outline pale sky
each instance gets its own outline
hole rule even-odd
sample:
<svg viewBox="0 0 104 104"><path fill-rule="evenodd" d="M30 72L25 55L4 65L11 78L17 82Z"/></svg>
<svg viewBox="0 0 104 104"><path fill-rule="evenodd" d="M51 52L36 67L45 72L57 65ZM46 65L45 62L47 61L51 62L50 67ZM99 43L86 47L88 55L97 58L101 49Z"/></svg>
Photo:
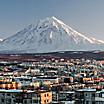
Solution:
<svg viewBox="0 0 104 104"><path fill-rule="evenodd" d="M57 18L61 20L66 24L70 26L79 32L85 34L89 36L92 36L96 38L104 40L104 0L0 0L0 38L5 38L11 36L25 27L31 24L35 24L37 20L43 19L47 17L55 16Z"/></svg>

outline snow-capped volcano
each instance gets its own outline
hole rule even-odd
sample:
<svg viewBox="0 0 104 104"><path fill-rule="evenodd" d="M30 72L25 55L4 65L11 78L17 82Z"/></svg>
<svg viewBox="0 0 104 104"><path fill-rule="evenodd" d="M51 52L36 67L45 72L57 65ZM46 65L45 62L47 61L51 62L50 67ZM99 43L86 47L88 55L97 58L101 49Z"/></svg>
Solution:
<svg viewBox="0 0 104 104"><path fill-rule="evenodd" d="M0 43L0 51L21 52L26 53L44 53L48 52L65 51L69 51L76 50L74 51L85 50L103 50L104 48L104 41L98 40L94 38L90 37L86 37L86 36L76 31L67 25L65 24L61 21L54 17L50 17L39 21L36 25L33 25L33 24L26 27L26 28L12 36L4 40Z"/></svg>

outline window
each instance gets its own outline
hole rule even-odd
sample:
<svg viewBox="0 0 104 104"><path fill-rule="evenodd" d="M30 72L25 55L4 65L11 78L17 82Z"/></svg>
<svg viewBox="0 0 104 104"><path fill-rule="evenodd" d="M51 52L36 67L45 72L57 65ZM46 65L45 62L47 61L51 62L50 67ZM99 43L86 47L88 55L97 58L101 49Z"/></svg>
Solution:
<svg viewBox="0 0 104 104"><path fill-rule="evenodd" d="M33 103L38 103L38 100L35 100L34 98Z"/></svg>
<svg viewBox="0 0 104 104"><path fill-rule="evenodd" d="M11 104L11 99L6 99L6 104L9 104L7 103Z"/></svg>
<svg viewBox="0 0 104 104"><path fill-rule="evenodd" d="M87 94L86 95L87 97Z"/></svg>
<svg viewBox="0 0 104 104"><path fill-rule="evenodd" d="M49 94L46 95L49 96Z"/></svg>
<svg viewBox="0 0 104 104"><path fill-rule="evenodd" d="M26 104L27 102L27 100L24 100L24 103Z"/></svg>
<svg viewBox="0 0 104 104"><path fill-rule="evenodd" d="M32 96L32 94L28 94L28 98L31 98Z"/></svg>
<svg viewBox="0 0 104 104"><path fill-rule="evenodd" d="M46 94L43 95L46 97Z"/></svg>
<svg viewBox="0 0 104 104"><path fill-rule="evenodd" d="M46 100L44 100L44 103L46 103Z"/></svg>
<svg viewBox="0 0 104 104"><path fill-rule="evenodd" d="M1 102L4 102L4 99L1 99Z"/></svg>
<svg viewBox="0 0 104 104"><path fill-rule="evenodd" d="M36 96L37 95L33 93L32 96Z"/></svg>
<svg viewBox="0 0 104 104"><path fill-rule="evenodd" d="M50 100L47 100L47 104L49 101Z"/></svg>
<svg viewBox="0 0 104 104"><path fill-rule="evenodd" d="M27 94L24 94L24 98L27 98Z"/></svg>
<svg viewBox="0 0 104 104"><path fill-rule="evenodd" d="M32 103L32 100L30 98L30 103Z"/></svg>
<svg viewBox="0 0 104 104"><path fill-rule="evenodd" d="M7 93L7 96L10 96L10 93Z"/></svg>
<svg viewBox="0 0 104 104"><path fill-rule="evenodd" d="M95 101L92 101L92 104L95 104Z"/></svg>
<svg viewBox="0 0 104 104"><path fill-rule="evenodd" d="M92 97L95 97L95 94L92 94Z"/></svg>
<svg viewBox="0 0 104 104"><path fill-rule="evenodd" d="M89 104L89 101L86 101L86 104Z"/></svg>

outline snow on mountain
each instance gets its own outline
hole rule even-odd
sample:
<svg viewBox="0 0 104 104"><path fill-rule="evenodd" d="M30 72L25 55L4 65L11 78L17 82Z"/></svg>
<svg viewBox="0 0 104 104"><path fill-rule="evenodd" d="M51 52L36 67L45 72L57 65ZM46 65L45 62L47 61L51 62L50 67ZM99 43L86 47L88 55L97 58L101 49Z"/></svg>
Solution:
<svg viewBox="0 0 104 104"><path fill-rule="evenodd" d="M65 24L61 21L54 17L49 17L51 18L48 18L41 20L35 25L32 24L28 26L24 29L20 31L14 35L4 40L0 43L0 51L5 51L25 53L44 53L48 52L65 51L69 51L76 50L74 51L85 50L103 50L104 48L104 41L98 40L94 38L90 37L86 37L86 36L76 31L67 25Z"/></svg>
<svg viewBox="0 0 104 104"><path fill-rule="evenodd" d="M0 42L4 40L2 39L0 39Z"/></svg>

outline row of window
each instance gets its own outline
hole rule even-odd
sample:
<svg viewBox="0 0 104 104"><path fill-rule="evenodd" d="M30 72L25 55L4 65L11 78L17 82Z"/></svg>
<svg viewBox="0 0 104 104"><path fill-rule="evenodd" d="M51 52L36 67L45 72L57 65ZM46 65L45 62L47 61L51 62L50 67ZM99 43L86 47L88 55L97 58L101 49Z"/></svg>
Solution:
<svg viewBox="0 0 104 104"><path fill-rule="evenodd" d="M43 95L46 97L50 96L49 95L48 93Z"/></svg>
<svg viewBox="0 0 104 104"><path fill-rule="evenodd" d="M27 99L23 100L22 100L23 103L26 104L36 103L40 103L40 100L38 100L32 99L34 100L30 99L25 100ZM3 103L6 102L6 104L8 103L11 104L11 99L8 99L4 100L6 99L1 99L2 104ZM13 102L15 102L20 103L21 101L19 100L17 101L13 100ZM46 102L45 100L44 102ZM47 101L48 103L48 100Z"/></svg>

